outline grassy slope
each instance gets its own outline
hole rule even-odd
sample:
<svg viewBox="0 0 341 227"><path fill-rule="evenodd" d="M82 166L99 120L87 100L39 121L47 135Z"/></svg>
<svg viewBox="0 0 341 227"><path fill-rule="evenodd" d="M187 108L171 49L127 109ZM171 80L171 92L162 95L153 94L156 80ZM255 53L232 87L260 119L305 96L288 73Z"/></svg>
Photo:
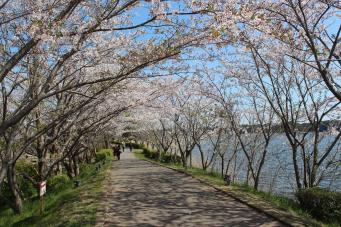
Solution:
<svg viewBox="0 0 341 227"><path fill-rule="evenodd" d="M22 214L18 215L14 215L10 209L6 209L0 212L0 226L94 226L96 219L96 212L100 205L100 199L103 192L103 185L102 183L112 163L109 161L101 168L99 172L95 170L95 165L91 165L83 172L79 178L81 181L81 186L75 189L72 184L71 184L59 193L49 194L47 190L47 195L45 198L45 206L44 213L41 217L39 214L39 201L26 201L24 205L24 210Z"/></svg>
<svg viewBox="0 0 341 227"><path fill-rule="evenodd" d="M313 219L309 214L302 210L296 202L287 198L279 196L273 194L254 190L249 186L241 184L233 184L230 189L241 196L244 196L250 198L260 199L269 203L281 209L289 212L293 214L298 215L306 219ZM162 165L170 167L174 169L180 170L185 172L208 183L219 187L224 185L224 182L220 175L221 174L206 172L199 168L189 168L186 170L179 164L162 163ZM134 153L136 157L146 160L151 161L155 161L147 158L142 154L140 150L135 150ZM313 221L325 226L339 226L338 224L328 223L323 224L319 222Z"/></svg>

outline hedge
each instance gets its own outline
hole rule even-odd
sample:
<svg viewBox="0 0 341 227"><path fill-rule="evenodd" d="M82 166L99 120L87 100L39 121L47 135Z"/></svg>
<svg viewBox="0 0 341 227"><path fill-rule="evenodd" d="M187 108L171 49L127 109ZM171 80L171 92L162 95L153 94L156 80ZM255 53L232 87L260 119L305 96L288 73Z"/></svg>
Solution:
<svg viewBox="0 0 341 227"><path fill-rule="evenodd" d="M17 172L17 180L19 187L21 195L24 198L29 198L33 196L36 196L37 192L37 188L36 185L34 185L28 180L24 178L24 174L29 176L33 179L38 182L39 177L38 176L36 169L36 164L26 160L18 160L15 166L15 168Z"/></svg>
<svg viewBox="0 0 341 227"><path fill-rule="evenodd" d="M114 140L113 139L112 144L118 145L122 145L124 143L119 141Z"/></svg>
<svg viewBox="0 0 341 227"><path fill-rule="evenodd" d="M72 183L72 182L69 177L65 174L60 174L53 176L48 179L47 183L48 191L51 192L57 192L69 187Z"/></svg>
<svg viewBox="0 0 341 227"><path fill-rule="evenodd" d="M316 188L304 189L300 190L295 194L302 208L308 212L314 217L319 220L329 222L337 222L341 224L341 192L336 192L330 191L326 189L315 187Z"/></svg>
<svg viewBox="0 0 341 227"><path fill-rule="evenodd" d="M168 154L170 153L165 152L161 152L161 159L160 157L160 153L156 151L151 150L145 147L142 148L143 152L142 152L146 157L154 160L158 160L163 163L179 163L181 162L181 158L179 156Z"/></svg>
<svg viewBox="0 0 341 227"><path fill-rule="evenodd" d="M37 174L34 168L34 163L24 160L18 160L15 167L17 175L16 174L18 186L20 191L20 194L24 200L25 199L30 198L37 195L37 190L36 186L26 179L24 179L23 174L26 174L30 176L35 180L37 180ZM6 205L10 205L9 202L12 201L12 194L8 185L5 179L5 182L1 185L0 192L0 207L2 207Z"/></svg>
<svg viewBox="0 0 341 227"><path fill-rule="evenodd" d="M108 159L109 159L113 156L113 152L112 149L103 149L99 150L97 153L96 151L95 161L98 162Z"/></svg>
<svg viewBox="0 0 341 227"><path fill-rule="evenodd" d="M137 143L126 142L128 143L125 143L126 148L127 147L131 147L130 146L134 149L143 149L144 147L145 146Z"/></svg>

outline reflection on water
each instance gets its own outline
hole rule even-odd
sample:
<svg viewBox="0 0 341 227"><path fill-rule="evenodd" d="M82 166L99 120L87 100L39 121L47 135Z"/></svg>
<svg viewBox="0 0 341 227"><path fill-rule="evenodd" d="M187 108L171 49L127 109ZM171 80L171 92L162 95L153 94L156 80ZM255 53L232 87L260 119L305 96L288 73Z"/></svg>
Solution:
<svg viewBox="0 0 341 227"><path fill-rule="evenodd" d="M277 134L270 142L267 156L262 171L259 187L260 190L273 192L282 195L289 197L293 197L296 187L294 172L292 161L292 155L290 147L287 143L287 140L284 134ZM341 167L336 170L333 167L333 171L328 172L323 178L320 184L321 187L330 188L328 189L341 191ZM245 182L246 180L247 169L245 157L242 151L240 149L237 154L236 167L236 181L241 182ZM192 162L194 166L201 167L201 162L199 150L195 149L192 156ZM323 153L325 149L331 142L333 138L331 135L323 139L320 143L320 152ZM217 172L221 172L221 161L219 156L212 165L211 168ZM335 156L335 160L341 160L340 145L336 145L332 153ZM209 144L204 144L204 150L209 150ZM231 154L227 152L227 156L225 159L225 165L230 155Z"/></svg>

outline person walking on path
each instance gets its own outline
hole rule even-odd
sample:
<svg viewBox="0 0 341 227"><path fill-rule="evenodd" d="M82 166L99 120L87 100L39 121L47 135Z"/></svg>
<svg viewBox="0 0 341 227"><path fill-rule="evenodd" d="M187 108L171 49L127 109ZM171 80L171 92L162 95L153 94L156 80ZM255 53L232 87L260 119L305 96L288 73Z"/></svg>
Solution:
<svg viewBox="0 0 341 227"><path fill-rule="evenodd" d="M111 144L111 147L114 158L116 156L116 152L115 149L116 149L114 144Z"/></svg>
<svg viewBox="0 0 341 227"><path fill-rule="evenodd" d="M118 145L117 144L114 148L114 155L118 158L116 159L120 160L121 150L120 151L120 146Z"/></svg>

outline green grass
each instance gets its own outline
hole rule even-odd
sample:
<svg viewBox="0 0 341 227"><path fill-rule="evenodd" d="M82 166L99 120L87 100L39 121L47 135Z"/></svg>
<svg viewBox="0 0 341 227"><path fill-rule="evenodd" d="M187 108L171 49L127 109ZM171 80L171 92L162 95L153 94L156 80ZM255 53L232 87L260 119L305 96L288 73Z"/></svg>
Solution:
<svg viewBox="0 0 341 227"><path fill-rule="evenodd" d="M168 167L179 170L184 171L192 175L215 185L220 186L224 185L224 182L219 173L217 173L213 172L213 173L205 171L200 168L193 167L189 167L186 169L179 163L159 163L158 161L158 163ZM156 162L157 161L148 158L143 154L141 149L134 149L134 154L137 158Z"/></svg>
<svg viewBox="0 0 341 227"><path fill-rule="evenodd" d="M255 190L251 187L245 184L238 184L234 183L229 189L243 196L255 197L260 200L265 201L281 209L302 217L306 219L313 219L310 214L309 214L300 208L299 204L295 201L285 197L266 192L258 191ZM141 150L134 150L135 156L140 159L152 161L157 163L174 169L183 171L214 186L221 186L225 185L220 173L212 173L205 171L200 168L192 167L185 169L181 164L167 163L160 163L154 160L145 157ZM333 227L340 226L335 223L323 223L316 221L317 223L321 223L321 225Z"/></svg>
<svg viewBox="0 0 341 227"><path fill-rule="evenodd" d="M336 227L341 226L337 223L331 223L323 222L316 220L307 212L301 208L299 203L291 199L281 196L272 193L254 190L253 188L246 184L242 184L234 183L232 186L232 190L240 193L241 192L251 196L255 196L255 197L267 202L278 207L283 210L287 211L290 213L295 214L304 218L307 219L313 220L323 226Z"/></svg>
<svg viewBox="0 0 341 227"><path fill-rule="evenodd" d="M0 226L93 226L96 221L96 213L100 205L100 201L103 191L103 185L102 183L111 166L110 161L107 161L105 165L98 171L95 170L96 165L92 164L85 167L78 178L81 182L81 186L75 189L73 185L69 185L61 191L50 194L47 187L47 194L44 199L44 211L43 215L39 216L39 201L35 200L27 201L24 202L24 208L22 214L19 215L13 214L12 210L8 208L0 211Z"/></svg>
<svg viewBox="0 0 341 227"><path fill-rule="evenodd" d="M254 195L261 199L279 207L285 210L296 213L297 214L305 216L307 218L311 218L311 216L303 210L302 210L297 202L291 199L281 196L272 193L254 190L253 188L246 184L241 184L235 183L232 185L232 189L236 191L245 192L243 193Z"/></svg>
<svg viewBox="0 0 341 227"><path fill-rule="evenodd" d="M133 149L133 152L136 157L140 159L147 160L151 160L147 158L146 158L144 154L142 153L142 149Z"/></svg>

